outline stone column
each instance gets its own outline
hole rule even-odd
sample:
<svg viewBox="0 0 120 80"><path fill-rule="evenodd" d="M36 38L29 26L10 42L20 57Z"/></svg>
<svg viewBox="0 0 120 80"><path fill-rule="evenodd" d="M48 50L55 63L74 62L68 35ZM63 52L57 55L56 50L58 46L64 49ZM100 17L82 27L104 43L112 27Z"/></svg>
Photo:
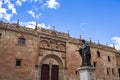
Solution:
<svg viewBox="0 0 120 80"><path fill-rule="evenodd" d="M63 70L59 70L59 74L58 72L59 76L59 79L57 80L64 80L64 77Z"/></svg>
<svg viewBox="0 0 120 80"><path fill-rule="evenodd" d="M52 69L52 65L50 65L49 72L49 80L51 80L51 77L52 73L51 75Z"/></svg>
<svg viewBox="0 0 120 80"><path fill-rule="evenodd" d="M80 76L80 80L96 80L95 71L95 67L91 67L87 66L88 67L82 67L78 68L78 69Z"/></svg>

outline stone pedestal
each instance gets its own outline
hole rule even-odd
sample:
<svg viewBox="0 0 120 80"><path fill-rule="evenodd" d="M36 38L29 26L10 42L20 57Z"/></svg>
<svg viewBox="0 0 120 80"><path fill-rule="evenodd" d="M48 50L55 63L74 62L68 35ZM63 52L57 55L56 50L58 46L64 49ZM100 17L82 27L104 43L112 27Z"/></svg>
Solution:
<svg viewBox="0 0 120 80"><path fill-rule="evenodd" d="M82 67L78 68L78 69L80 76L80 80L96 80L95 71L95 67Z"/></svg>

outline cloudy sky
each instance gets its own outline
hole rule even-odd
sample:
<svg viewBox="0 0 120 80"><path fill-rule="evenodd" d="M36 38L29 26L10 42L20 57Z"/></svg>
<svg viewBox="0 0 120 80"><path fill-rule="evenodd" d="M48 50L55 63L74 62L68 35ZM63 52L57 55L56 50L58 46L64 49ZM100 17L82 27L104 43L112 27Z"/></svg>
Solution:
<svg viewBox="0 0 120 80"><path fill-rule="evenodd" d="M109 45L115 44L117 49L120 49L120 0L0 0L0 20L6 22L12 23L17 22L18 18L19 20L21 25L24 25L33 29L37 21L38 25L38 26L50 29L52 29L54 25L56 29L56 30L62 32L68 33L69 32L72 37L79 38L80 34L81 34L83 39L89 40L89 38L91 38L93 42L97 42L99 40L101 44L105 44L107 43Z"/></svg>

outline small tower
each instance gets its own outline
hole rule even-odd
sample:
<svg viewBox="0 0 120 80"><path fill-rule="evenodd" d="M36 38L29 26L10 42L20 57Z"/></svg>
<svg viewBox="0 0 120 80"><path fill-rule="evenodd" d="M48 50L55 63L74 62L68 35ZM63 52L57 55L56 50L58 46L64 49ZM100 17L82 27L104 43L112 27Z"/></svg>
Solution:
<svg viewBox="0 0 120 80"><path fill-rule="evenodd" d="M68 29L68 37L70 37L70 31Z"/></svg>
<svg viewBox="0 0 120 80"><path fill-rule="evenodd" d="M39 29L38 28L38 23L36 21L35 30Z"/></svg>
<svg viewBox="0 0 120 80"><path fill-rule="evenodd" d="M100 45L100 41L98 39L98 45Z"/></svg>
<svg viewBox="0 0 120 80"><path fill-rule="evenodd" d="M20 28L19 23L19 18L16 24L16 28Z"/></svg>
<svg viewBox="0 0 120 80"><path fill-rule="evenodd" d="M89 37L89 42L91 45L92 42L91 37Z"/></svg>
<svg viewBox="0 0 120 80"><path fill-rule="evenodd" d="M108 46L108 43L106 41L106 46Z"/></svg>
<svg viewBox="0 0 120 80"><path fill-rule="evenodd" d="M53 31L55 31L55 26L53 26Z"/></svg>
<svg viewBox="0 0 120 80"><path fill-rule="evenodd" d="M80 33L80 45L82 42L82 35Z"/></svg>
<svg viewBox="0 0 120 80"><path fill-rule="evenodd" d="M56 35L55 25L54 27L53 25L53 29L52 34L55 35Z"/></svg>
<svg viewBox="0 0 120 80"><path fill-rule="evenodd" d="M100 41L98 39L98 48L100 48Z"/></svg>
<svg viewBox="0 0 120 80"><path fill-rule="evenodd" d="M113 48L115 49L115 44L113 44Z"/></svg>

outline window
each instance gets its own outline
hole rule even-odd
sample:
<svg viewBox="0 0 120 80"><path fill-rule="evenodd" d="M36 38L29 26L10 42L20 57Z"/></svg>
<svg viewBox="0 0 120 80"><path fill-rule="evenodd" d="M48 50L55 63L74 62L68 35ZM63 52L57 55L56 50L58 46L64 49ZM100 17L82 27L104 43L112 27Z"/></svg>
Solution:
<svg viewBox="0 0 120 80"><path fill-rule="evenodd" d="M25 39L23 38L19 38L18 40L18 44L21 45L25 45Z"/></svg>
<svg viewBox="0 0 120 80"><path fill-rule="evenodd" d="M100 51L98 49L97 51L97 57L102 57L100 55Z"/></svg>
<svg viewBox="0 0 120 80"><path fill-rule="evenodd" d="M108 56L108 60L110 63L110 56Z"/></svg>
<svg viewBox="0 0 120 80"><path fill-rule="evenodd" d="M114 76L115 73L115 69L113 67L112 69L112 73Z"/></svg>
<svg viewBox="0 0 120 80"><path fill-rule="evenodd" d="M107 75L111 74L110 73L110 69L108 67L107 69Z"/></svg>
<svg viewBox="0 0 120 80"><path fill-rule="evenodd" d="M2 35L0 32L0 40Z"/></svg>
<svg viewBox="0 0 120 80"><path fill-rule="evenodd" d="M93 66L96 67L97 62L95 62L94 61Z"/></svg>
<svg viewBox="0 0 120 80"><path fill-rule="evenodd" d="M78 74L78 71L75 71L75 74Z"/></svg>
<svg viewBox="0 0 120 80"><path fill-rule="evenodd" d="M16 60L16 66L21 66L21 61L23 60L17 59Z"/></svg>

